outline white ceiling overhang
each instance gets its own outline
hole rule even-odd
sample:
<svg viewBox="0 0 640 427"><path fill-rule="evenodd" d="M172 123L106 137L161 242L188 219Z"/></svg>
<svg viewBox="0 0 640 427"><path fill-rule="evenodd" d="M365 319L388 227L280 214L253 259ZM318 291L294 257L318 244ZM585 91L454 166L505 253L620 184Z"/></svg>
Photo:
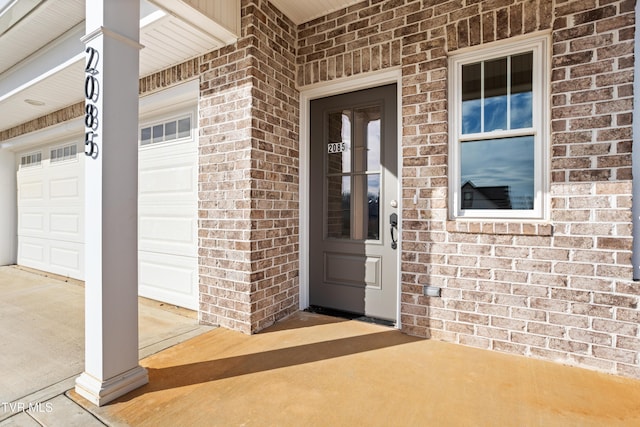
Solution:
<svg viewBox="0 0 640 427"><path fill-rule="evenodd" d="M83 100L84 64L84 46L80 40L85 32L84 17L86 0L59 0L51 1L29 0L17 0L0 12L0 105L0 131L43 116ZM145 76L234 42L237 38L240 19L239 0L150 0L154 3L141 0L141 18L140 43L144 46L140 54L140 76ZM216 16L217 11L206 8L223 2L227 6L223 9L226 15ZM195 9L201 4L205 4L205 10ZM218 16L225 22L217 21ZM172 7L165 8L167 3Z"/></svg>
<svg viewBox="0 0 640 427"><path fill-rule="evenodd" d="M292 0L271 0L269 1L291 19L294 23L298 25L358 3L362 3L364 0L314 0L310 1Z"/></svg>
<svg viewBox="0 0 640 427"><path fill-rule="evenodd" d="M84 24L85 0L15 0L0 8L0 106L0 131L5 130L82 101L83 97L84 46L80 40L85 32ZM141 16L140 43L144 46L140 54L140 76L148 75L235 42L240 34L240 0L141 0ZM311 2L296 0L272 0L273 4L297 24L302 23L359 2L355 0L315 0Z"/></svg>

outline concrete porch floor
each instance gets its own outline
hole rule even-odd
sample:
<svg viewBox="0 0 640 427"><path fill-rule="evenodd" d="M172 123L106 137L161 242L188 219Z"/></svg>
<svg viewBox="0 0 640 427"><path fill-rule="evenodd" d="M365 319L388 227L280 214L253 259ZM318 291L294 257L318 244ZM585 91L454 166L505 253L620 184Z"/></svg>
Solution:
<svg viewBox="0 0 640 427"><path fill-rule="evenodd" d="M640 426L640 381L633 380L532 359L410 337L388 327L300 312L257 335L249 336L223 329L215 329L144 359L141 364L149 370L150 383L101 408L93 407L71 390L66 395L86 408L106 425L156 426L445 426Z"/></svg>
<svg viewBox="0 0 640 427"><path fill-rule="evenodd" d="M14 266L0 266L0 427L60 426L97 427L104 425L91 414L84 410L64 395L74 386L75 380L84 369L84 286L81 282ZM198 324L196 313L158 302L139 298L139 356L143 358L212 329Z"/></svg>

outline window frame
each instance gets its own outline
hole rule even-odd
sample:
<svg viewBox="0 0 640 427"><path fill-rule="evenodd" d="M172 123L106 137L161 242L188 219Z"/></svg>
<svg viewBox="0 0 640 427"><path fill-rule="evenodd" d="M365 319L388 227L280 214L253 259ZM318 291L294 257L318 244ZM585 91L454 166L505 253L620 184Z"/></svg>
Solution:
<svg viewBox="0 0 640 427"><path fill-rule="evenodd" d="M79 152L77 143L66 143L68 144L56 145L49 148L49 160L51 165L55 165L68 163L78 161L78 156ZM71 147L75 147L76 150L74 154L70 154L67 156L63 155L62 157L57 157L54 159L52 152L63 149L68 147L71 151Z"/></svg>
<svg viewBox="0 0 640 427"><path fill-rule="evenodd" d="M41 168L43 159L43 151L39 150L40 151L31 151L20 155L20 160L19 165L20 169ZM25 162L26 159L29 159L29 162ZM35 155L35 160L31 161L34 157Z"/></svg>
<svg viewBox="0 0 640 427"><path fill-rule="evenodd" d="M449 188L449 214L451 219L480 219L484 220L517 219L546 220L548 216L549 151L548 147L549 131L549 44L549 35L532 36L493 43L485 47L474 47L451 55L449 59ZM507 209L462 209L461 168L461 143L468 141L485 141L532 135L534 139L534 207L529 210ZM521 54L527 52L533 52L532 111L532 127L512 130L500 130L462 135L462 66Z"/></svg>
<svg viewBox="0 0 640 427"><path fill-rule="evenodd" d="M180 143L187 141L192 141L194 137L194 126L195 114L191 111L188 111L159 118L157 117L152 121L140 122L138 129L138 145L139 149L148 149L162 145L168 145ZM179 126L179 121L189 119L189 135L180 137ZM167 140L165 131L166 125L173 122L175 123L175 137ZM154 128L162 126L162 141L154 141ZM143 144L143 141L141 135L142 131L147 129L151 132L149 142Z"/></svg>

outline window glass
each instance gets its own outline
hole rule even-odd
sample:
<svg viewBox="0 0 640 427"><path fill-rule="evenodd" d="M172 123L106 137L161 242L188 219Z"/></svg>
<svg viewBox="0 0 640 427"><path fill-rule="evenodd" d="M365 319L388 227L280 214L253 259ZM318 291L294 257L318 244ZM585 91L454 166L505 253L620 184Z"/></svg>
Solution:
<svg viewBox="0 0 640 427"><path fill-rule="evenodd" d="M38 153L34 153L25 155L21 157L21 167L29 167L41 165L42 155L39 151Z"/></svg>
<svg viewBox="0 0 640 427"><path fill-rule="evenodd" d="M533 113L532 109L533 97L533 54L530 52L511 57L510 123L510 129L528 128L533 126Z"/></svg>
<svg viewBox="0 0 640 427"><path fill-rule="evenodd" d="M500 59L491 61L484 62L484 127L483 131L488 132L507 129L507 61L505 57Z"/></svg>
<svg viewBox="0 0 640 427"><path fill-rule="evenodd" d="M151 143L151 130L150 126L145 128L141 129L141 137L140 135L141 141L141 145L147 145Z"/></svg>
<svg viewBox="0 0 640 427"><path fill-rule="evenodd" d="M461 146L461 192L462 196L461 205L463 209L533 209L534 191L534 138L532 136L464 142Z"/></svg>
<svg viewBox="0 0 640 427"><path fill-rule="evenodd" d="M191 119L189 118L183 118L185 119L180 119L178 122L178 138L183 138L190 137L191 133Z"/></svg>
<svg viewBox="0 0 640 427"><path fill-rule="evenodd" d="M462 66L462 133L466 134L532 127L533 77L533 57L532 52Z"/></svg>
<svg viewBox="0 0 640 427"><path fill-rule="evenodd" d="M191 116L176 120L172 120L146 127L140 129L140 145L143 146L157 143L173 141L173 140L191 137Z"/></svg>
<svg viewBox="0 0 640 427"><path fill-rule="evenodd" d="M481 80L481 63L462 66L462 134L478 133L481 132L482 96L481 91L482 87Z"/></svg>
<svg viewBox="0 0 640 427"><path fill-rule="evenodd" d="M50 161L53 163L76 158L77 156L77 148L76 144L72 144L63 147L55 148L50 150Z"/></svg>
<svg viewBox="0 0 640 427"><path fill-rule="evenodd" d="M176 121L173 121L165 123L165 127L164 131L165 135L165 140L169 140L176 139L177 131Z"/></svg>
<svg viewBox="0 0 640 427"><path fill-rule="evenodd" d="M163 125L155 125L152 130L153 132L153 143L163 142L163 129L164 131Z"/></svg>

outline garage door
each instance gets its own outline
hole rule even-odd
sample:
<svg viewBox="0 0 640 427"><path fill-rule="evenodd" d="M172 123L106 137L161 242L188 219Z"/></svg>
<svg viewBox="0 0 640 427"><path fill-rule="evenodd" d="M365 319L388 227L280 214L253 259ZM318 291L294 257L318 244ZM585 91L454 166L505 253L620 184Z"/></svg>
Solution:
<svg viewBox="0 0 640 427"><path fill-rule="evenodd" d="M192 112L154 120L143 125L140 131L139 179L139 293L143 296L193 309L198 308L197 214L197 146L193 124L195 120Z"/></svg>
<svg viewBox="0 0 640 427"><path fill-rule="evenodd" d="M79 156L79 145L73 141L28 151L17 154L18 212L18 264L78 279L84 279L84 242L83 203L84 195L83 156Z"/></svg>
<svg viewBox="0 0 640 427"><path fill-rule="evenodd" d="M195 310L198 304L197 227L197 150L194 109L153 119L140 128L139 174L139 295ZM78 279L84 280L84 176L85 156L80 142L66 142L18 153L18 264Z"/></svg>

